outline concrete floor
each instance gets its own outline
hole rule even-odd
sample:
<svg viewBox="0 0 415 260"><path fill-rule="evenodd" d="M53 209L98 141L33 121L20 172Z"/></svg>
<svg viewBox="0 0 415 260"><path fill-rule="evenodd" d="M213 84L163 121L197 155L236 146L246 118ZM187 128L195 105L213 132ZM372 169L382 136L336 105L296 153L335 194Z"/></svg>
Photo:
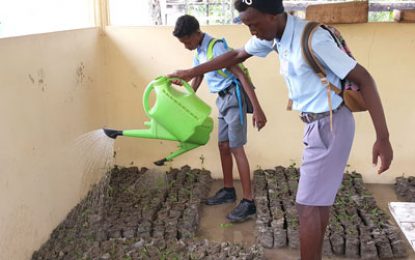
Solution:
<svg viewBox="0 0 415 260"><path fill-rule="evenodd" d="M246 245L252 245L255 241L255 237L254 233L255 227L255 222L254 218L243 223L229 225L226 216L239 202L238 200L236 203L223 205L211 206L203 206L201 217L200 229L198 236L199 238L222 242L226 241L240 243ZM367 187L374 196L380 208L391 216L391 221L394 221L388 209L388 202L395 201L399 201L391 184L366 184ZM299 250L283 249L265 249L265 257L268 259L273 259L296 260L300 258ZM212 183L211 194L212 195L223 186L222 180L216 180ZM407 242L408 259L415 259L415 253ZM235 181L235 186L238 196L242 194L241 189L240 181ZM344 257L323 257L323 259L347 259ZM402 237L406 242L406 239L402 233Z"/></svg>

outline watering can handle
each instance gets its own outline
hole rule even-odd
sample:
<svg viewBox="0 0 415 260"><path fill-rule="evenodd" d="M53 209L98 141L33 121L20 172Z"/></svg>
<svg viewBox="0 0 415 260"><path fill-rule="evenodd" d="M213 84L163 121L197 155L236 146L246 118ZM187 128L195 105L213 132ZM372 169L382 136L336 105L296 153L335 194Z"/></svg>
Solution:
<svg viewBox="0 0 415 260"><path fill-rule="evenodd" d="M144 111L148 114L150 110L149 100L149 96L154 87L152 83L154 82L151 82L147 87L144 93L143 98L143 103ZM185 88L189 93L189 94L193 94L195 93L193 89L187 82L182 79L178 78L165 78L171 82L173 80L180 80Z"/></svg>
<svg viewBox="0 0 415 260"><path fill-rule="evenodd" d="M188 82L180 78L179 78L173 77L175 78L168 78L172 81L173 80L178 80L182 82L184 87L185 87L185 89L190 93L188 94L193 94L195 93L193 89L188 83Z"/></svg>

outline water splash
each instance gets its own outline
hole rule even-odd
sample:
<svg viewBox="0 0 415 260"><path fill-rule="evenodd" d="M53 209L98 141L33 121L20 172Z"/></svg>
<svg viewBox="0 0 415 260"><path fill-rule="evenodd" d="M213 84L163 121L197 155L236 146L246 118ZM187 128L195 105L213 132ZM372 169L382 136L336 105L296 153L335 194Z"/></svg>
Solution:
<svg viewBox="0 0 415 260"><path fill-rule="evenodd" d="M107 136L102 129L98 129L84 134L75 139L72 147L77 156L80 161L79 162L83 167L83 175L82 182L85 189L89 189L89 185L90 185L96 181L112 168L113 168L115 159L114 152L114 144L115 140Z"/></svg>

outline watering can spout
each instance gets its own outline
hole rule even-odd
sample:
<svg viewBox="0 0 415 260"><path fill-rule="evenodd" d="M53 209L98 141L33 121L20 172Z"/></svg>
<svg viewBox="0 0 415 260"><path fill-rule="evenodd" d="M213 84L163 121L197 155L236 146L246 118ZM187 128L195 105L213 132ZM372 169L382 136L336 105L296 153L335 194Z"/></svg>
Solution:
<svg viewBox="0 0 415 260"><path fill-rule="evenodd" d="M103 129L104 133L110 138L115 139L119 136L134 137L138 138L157 139L167 140L178 141L178 139L167 131L153 120L143 123L150 128L146 129L137 129L119 130L104 128Z"/></svg>
<svg viewBox="0 0 415 260"><path fill-rule="evenodd" d="M154 164L157 166L163 166L166 161L169 161L165 158L162 159L154 162Z"/></svg>
<svg viewBox="0 0 415 260"><path fill-rule="evenodd" d="M165 165L163 164L167 161L170 161L174 158L188 151L196 148L200 146L200 144L196 144L190 143L181 142L179 145L179 149L177 151L173 152L168 156L162 159L155 162L154 163L155 165L160 166Z"/></svg>
<svg viewBox="0 0 415 260"><path fill-rule="evenodd" d="M123 135L122 131L120 130L109 129L103 128L104 133L109 137L113 139L116 139L117 136L122 135Z"/></svg>

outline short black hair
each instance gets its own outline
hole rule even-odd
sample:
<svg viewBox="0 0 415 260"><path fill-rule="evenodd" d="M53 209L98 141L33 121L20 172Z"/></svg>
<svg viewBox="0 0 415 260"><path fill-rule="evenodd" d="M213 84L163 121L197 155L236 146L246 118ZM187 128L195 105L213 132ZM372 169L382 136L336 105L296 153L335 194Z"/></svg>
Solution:
<svg viewBox="0 0 415 260"><path fill-rule="evenodd" d="M284 12L284 8L282 2L282 0L235 0L234 5L235 9L239 12L243 12L250 7L251 7L257 10L262 13L271 14L273 15L282 13Z"/></svg>
<svg viewBox="0 0 415 260"><path fill-rule="evenodd" d="M198 21L194 16L188 15L183 15L177 19L173 33L174 37L181 38L185 36L189 36L196 32L200 30L200 26Z"/></svg>

